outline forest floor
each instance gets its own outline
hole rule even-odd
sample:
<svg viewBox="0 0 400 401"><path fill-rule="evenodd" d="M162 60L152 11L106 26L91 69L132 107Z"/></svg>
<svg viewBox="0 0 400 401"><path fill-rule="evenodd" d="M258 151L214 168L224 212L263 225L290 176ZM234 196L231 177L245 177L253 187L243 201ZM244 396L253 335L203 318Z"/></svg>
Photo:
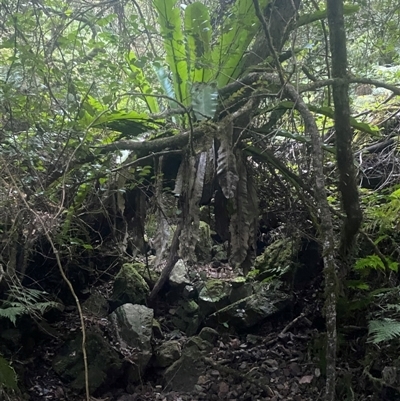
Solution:
<svg viewBox="0 0 400 401"><path fill-rule="evenodd" d="M301 296L302 311L296 316L292 313L267 321L250 332L239 334L222 333L214 347L205 359L207 367L199 377L193 391L189 393L183 393L170 390L160 375L150 369L141 383L127 392L125 383L118 382L112 387L94 395L91 400L112 401L130 401L149 400L172 401L207 400L254 401L258 400L275 401L281 400L294 401L312 401L324 399L324 379L319 357L322 353L323 335L318 331L313 322L316 315L320 315L321 301L320 291L311 287L296 296ZM63 383L52 369L52 360L63 342L57 335L48 340L36 345L30 358L22 363L26 366L25 385L31 401L56 400L83 401L85 397L70 390L68 384ZM79 315L72 309L63 313L62 317L50 325L54 332L65 334L79 330ZM179 339L183 346L187 339L181 332L164 332L165 338ZM100 327L106 336L105 324L100 320L91 320L86 324ZM163 328L168 327L168 305L164 306L165 315L160 317L163 322Z"/></svg>

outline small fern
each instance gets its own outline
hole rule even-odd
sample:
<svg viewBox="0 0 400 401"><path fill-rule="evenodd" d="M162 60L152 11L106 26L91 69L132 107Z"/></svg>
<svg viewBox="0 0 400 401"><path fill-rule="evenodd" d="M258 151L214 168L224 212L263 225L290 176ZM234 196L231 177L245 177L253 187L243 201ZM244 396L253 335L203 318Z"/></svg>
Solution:
<svg viewBox="0 0 400 401"><path fill-rule="evenodd" d="M0 307L0 318L7 318L15 325L18 317L29 314L34 318L41 319L44 313L50 309L55 308L60 309L62 308L62 304L48 299L46 292L33 289L28 289L14 284L7 293L8 299L3 302Z"/></svg>
<svg viewBox="0 0 400 401"><path fill-rule="evenodd" d="M363 258L358 259L354 267L355 270L364 270L368 268L371 268L376 270L380 270L384 271L385 270L385 266L383 262L379 256L374 254L373 255L369 255ZM396 272L398 271L398 263L388 258L386 258L386 262L389 269Z"/></svg>
<svg viewBox="0 0 400 401"><path fill-rule="evenodd" d="M368 333L369 337L368 342L371 342L375 344L382 342L391 340L400 336L400 321L388 318L376 320L370 320L368 326Z"/></svg>

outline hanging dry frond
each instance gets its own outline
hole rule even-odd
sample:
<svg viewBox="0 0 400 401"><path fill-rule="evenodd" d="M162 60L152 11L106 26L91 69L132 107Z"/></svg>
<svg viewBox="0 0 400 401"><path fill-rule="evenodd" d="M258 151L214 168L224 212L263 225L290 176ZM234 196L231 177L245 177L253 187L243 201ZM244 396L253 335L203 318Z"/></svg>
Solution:
<svg viewBox="0 0 400 401"><path fill-rule="evenodd" d="M183 162L185 164L183 181L182 202L182 211L183 227L180 239L180 249L181 257L186 260L195 260L195 246L198 241L199 219L199 204L202 196L206 169L207 165L207 152L203 152L196 156L187 155Z"/></svg>
<svg viewBox="0 0 400 401"><path fill-rule="evenodd" d="M224 124L221 124L218 134L219 145L217 161L217 175L223 193L226 198L230 199L234 197L236 191L237 183L239 179L236 164L236 159L233 150L233 123L231 120L227 120Z"/></svg>
<svg viewBox="0 0 400 401"><path fill-rule="evenodd" d="M236 158L238 166L239 179L234 200L235 204L234 207L235 208L230 221L230 246L231 250L230 259L231 264L238 267L246 260L250 246L254 241L255 235L254 231L256 227L255 219L257 208L257 199L255 191L251 182L248 178L248 173L246 165L239 152L237 152Z"/></svg>
<svg viewBox="0 0 400 401"><path fill-rule="evenodd" d="M158 161L158 169L156 178L155 191L155 197L157 205L157 229L153 243L156 250L156 258L153 266L158 266L161 262L167 250L171 233L170 232L170 227L169 223L166 218L167 212L165 205L163 193L162 188L162 178L163 156L161 156Z"/></svg>

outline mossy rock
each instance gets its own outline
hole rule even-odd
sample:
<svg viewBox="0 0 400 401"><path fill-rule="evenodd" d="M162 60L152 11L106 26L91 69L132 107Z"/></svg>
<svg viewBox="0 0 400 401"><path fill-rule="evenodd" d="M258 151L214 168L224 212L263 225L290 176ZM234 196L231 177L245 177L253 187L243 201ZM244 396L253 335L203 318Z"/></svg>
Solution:
<svg viewBox="0 0 400 401"><path fill-rule="evenodd" d="M86 332L86 349L88 361L89 380L89 384L91 392L103 387L105 388L110 385L120 378L123 372L122 368L123 364L117 352L113 350L100 332L93 330ZM83 391L85 387L84 369L82 351L82 334L78 334L74 339L63 346L53 360L53 369L62 379L70 383L71 388L78 391Z"/></svg>
<svg viewBox="0 0 400 401"><path fill-rule="evenodd" d="M91 294L87 300L82 303L82 309L84 312L100 318L104 318L107 317L109 309L108 303L106 299L103 295L96 291L92 294Z"/></svg>
<svg viewBox="0 0 400 401"><path fill-rule="evenodd" d="M112 297L113 301L122 305L127 303L136 304L143 304L145 301L150 291L149 287L143 278L138 272L136 268L137 264L135 263L125 263L122 267L118 274L116 276L114 283L113 293Z"/></svg>
<svg viewBox="0 0 400 401"><path fill-rule="evenodd" d="M284 238L276 241L269 245L261 255L256 258L254 266L257 273L256 278L259 280L263 280L272 277L282 277L294 269L294 256L296 256L300 250L301 246L301 242L300 238L293 240L293 238ZM249 275L253 275L251 271Z"/></svg>
<svg viewBox="0 0 400 401"><path fill-rule="evenodd" d="M202 316L207 316L212 313L229 304L230 284L222 280L217 279L213 279L206 282L206 283L199 293L198 303L200 307L200 311Z"/></svg>
<svg viewBox="0 0 400 401"><path fill-rule="evenodd" d="M168 341L162 344L155 349L154 356L155 354L154 366L164 368L170 366L177 360L181 357L181 346L178 341L172 340L173 341Z"/></svg>

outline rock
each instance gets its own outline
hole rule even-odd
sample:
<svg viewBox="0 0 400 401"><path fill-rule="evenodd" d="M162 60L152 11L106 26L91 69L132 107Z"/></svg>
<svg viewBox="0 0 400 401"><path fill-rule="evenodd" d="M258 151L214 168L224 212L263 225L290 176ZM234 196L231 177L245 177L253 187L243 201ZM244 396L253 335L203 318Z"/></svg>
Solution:
<svg viewBox="0 0 400 401"><path fill-rule="evenodd" d="M193 300L185 300L181 299L178 304L178 308L174 311L174 315L172 321L176 328L186 333L187 337L196 334L201 323L201 319L199 315L199 307L197 303Z"/></svg>
<svg viewBox="0 0 400 401"><path fill-rule="evenodd" d="M3 331L2 330L0 334L1 344L0 352L4 352L3 346L5 346L11 349L12 350L16 350L19 348L21 343L22 335L21 331L15 328L10 328L12 329L7 329Z"/></svg>
<svg viewBox="0 0 400 401"><path fill-rule="evenodd" d="M192 393L200 377L205 375L207 367L202 358L203 356L202 352L196 347L192 346L184 349L182 356L169 367L165 371L163 379L166 387L165 390L170 390L180 392L185 392Z"/></svg>
<svg viewBox="0 0 400 401"><path fill-rule="evenodd" d="M181 310L183 314L187 316L192 316L196 314L199 310L199 306L198 305L195 301L191 300L188 301L182 301L180 307L179 309L178 307L177 314L179 314Z"/></svg>
<svg viewBox="0 0 400 401"><path fill-rule="evenodd" d="M219 333L217 331L210 327L205 327L200 331L199 336L200 338L208 342L213 345L217 345L216 344L219 337Z"/></svg>
<svg viewBox="0 0 400 401"><path fill-rule="evenodd" d="M153 319L152 328L153 334L155 338L159 338L160 339L164 338L164 336L160 323L155 319Z"/></svg>
<svg viewBox="0 0 400 401"><path fill-rule="evenodd" d="M226 324L238 330L241 330L252 327L261 322L265 319L285 309L290 303L290 298L287 294L271 288L267 285L263 285L257 293L248 297L233 303L228 306L223 308L212 314L206 322L211 325Z"/></svg>
<svg viewBox="0 0 400 401"><path fill-rule="evenodd" d="M164 368L171 365L180 358L181 354L181 346L179 342L171 340L173 341L168 341L159 346L155 351L155 359L154 366Z"/></svg>
<svg viewBox="0 0 400 401"><path fill-rule="evenodd" d="M100 318L104 318L108 316L109 307L106 298L96 291L91 294L87 300L83 302L82 307L83 312L89 313L91 315Z"/></svg>
<svg viewBox="0 0 400 401"><path fill-rule="evenodd" d="M183 332L188 336L196 334L199 327L201 323L201 319L197 315L193 317L187 317L183 318L178 316L174 316L172 319L172 322L177 329Z"/></svg>
<svg viewBox="0 0 400 401"><path fill-rule="evenodd" d="M294 257L300 249L301 245L300 237L294 239L291 237L277 240L267 247L263 253L256 258L254 267L256 268L255 272L259 272L258 280L261 281L267 278L280 277L292 271L294 267Z"/></svg>
<svg viewBox="0 0 400 401"><path fill-rule="evenodd" d="M200 314L203 316L207 316L210 314L215 312L229 304L229 300L230 286L227 282L217 279L212 279L214 280L209 280L201 290L199 294L198 302L200 307Z"/></svg>
<svg viewBox="0 0 400 401"><path fill-rule="evenodd" d="M152 356L152 348L151 344L154 312L145 306L141 305L124 304L113 312L109 317L116 331L116 337L123 348L128 346L135 350L135 364L131 366L128 374L129 382L134 383L139 381L143 374Z"/></svg>
<svg viewBox="0 0 400 401"><path fill-rule="evenodd" d="M179 288L183 289L187 284L191 284L190 280L188 276L188 271L184 261L181 259L179 259L173 268L169 277L169 282L171 286L175 288Z"/></svg>
<svg viewBox="0 0 400 401"><path fill-rule="evenodd" d="M88 330L86 334L86 349L88 361L89 381L90 391L92 392L102 387L106 387L111 385L123 375L122 362L117 352L111 348L100 332L93 330ZM82 353L82 334L78 334L74 339L65 344L54 358L53 363L53 370L64 380L70 383L71 388L78 391L83 391L85 387L84 369Z"/></svg>
<svg viewBox="0 0 400 401"><path fill-rule="evenodd" d="M251 284L247 282L245 278L243 277L237 277L231 281L231 288L232 286L229 296L229 300L232 304L233 303L249 296L253 293L253 289Z"/></svg>
<svg viewBox="0 0 400 401"><path fill-rule="evenodd" d="M197 289L192 285L185 285L184 289L182 294L184 298L189 299L193 299L197 297L198 293L197 294Z"/></svg>
<svg viewBox="0 0 400 401"><path fill-rule="evenodd" d="M193 337L189 337L187 342L185 346L185 350L187 350L191 348L195 348L195 349L206 352L210 352L211 351L213 347L211 343L205 340L204 340L198 336L191 336Z"/></svg>
<svg viewBox="0 0 400 401"><path fill-rule="evenodd" d="M122 267L118 274L116 276L114 283L113 293L112 297L113 301L120 305L127 303L136 304L141 304L145 302L146 298L150 291L149 287L141 275L137 271L135 267L136 263L125 263Z"/></svg>

